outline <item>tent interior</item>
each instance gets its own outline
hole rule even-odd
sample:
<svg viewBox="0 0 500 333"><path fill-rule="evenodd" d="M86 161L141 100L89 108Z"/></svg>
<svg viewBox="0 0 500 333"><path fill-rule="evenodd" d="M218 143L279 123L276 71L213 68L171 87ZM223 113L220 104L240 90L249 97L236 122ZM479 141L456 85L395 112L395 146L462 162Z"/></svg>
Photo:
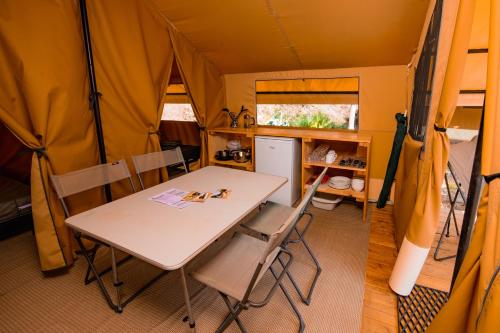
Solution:
<svg viewBox="0 0 500 333"><path fill-rule="evenodd" d="M500 332L500 160L500 96L500 0L389 0L357 2L342 0L181 1L177 0L0 0L0 324L0 332L49 331L296 332Z"/></svg>

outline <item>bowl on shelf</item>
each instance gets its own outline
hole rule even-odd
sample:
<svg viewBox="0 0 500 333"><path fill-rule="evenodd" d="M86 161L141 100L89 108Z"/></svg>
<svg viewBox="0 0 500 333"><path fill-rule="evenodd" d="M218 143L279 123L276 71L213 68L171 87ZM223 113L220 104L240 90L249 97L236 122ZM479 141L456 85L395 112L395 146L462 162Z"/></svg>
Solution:
<svg viewBox="0 0 500 333"><path fill-rule="evenodd" d="M234 161L238 162L239 163L244 163L248 161L249 159L246 154L245 151L241 150L240 150L233 152L233 157Z"/></svg>
<svg viewBox="0 0 500 333"><path fill-rule="evenodd" d="M351 182L351 187L354 191L358 192L362 192L364 188L364 183L366 182L362 179L358 178L353 178Z"/></svg>
<svg viewBox="0 0 500 333"><path fill-rule="evenodd" d="M230 151L228 150L220 150L216 152L215 159L221 161L225 161L232 160L233 158Z"/></svg>
<svg viewBox="0 0 500 333"><path fill-rule="evenodd" d="M252 157L252 149L250 148L243 148L242 150L245 154L246 157L249 161Z"/></svg>

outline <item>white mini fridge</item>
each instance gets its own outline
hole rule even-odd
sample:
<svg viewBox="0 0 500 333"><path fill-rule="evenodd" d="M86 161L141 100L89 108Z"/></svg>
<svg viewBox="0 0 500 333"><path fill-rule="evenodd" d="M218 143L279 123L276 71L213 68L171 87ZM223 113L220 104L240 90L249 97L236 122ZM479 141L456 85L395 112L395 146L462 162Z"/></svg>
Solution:
<svg viewBox="0 0 500 333"><path fill-rule="evenodd" d="M299 139L279 137L255 136L255 158L256 172L261 173L285 177L289 180L283 186L268 198L268 200L274 202L285 205L291 206L300 198L301 184L301 147Z"/></svg>

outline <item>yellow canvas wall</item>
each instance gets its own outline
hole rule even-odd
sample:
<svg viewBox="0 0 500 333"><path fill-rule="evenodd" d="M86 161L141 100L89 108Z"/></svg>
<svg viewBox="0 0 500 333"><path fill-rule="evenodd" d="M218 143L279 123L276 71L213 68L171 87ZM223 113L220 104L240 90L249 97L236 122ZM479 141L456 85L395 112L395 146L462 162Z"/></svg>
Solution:
<svg viewBox="0 0 500 333"><path fill-rule="evenodd" d="M225 75L226 87L226 99L228 108L233 111L239 110L240 106L244 105L255 115L256 106L255 97L255 80L283 79L351 77L356 76L360 77L359 86L359 132L369 134L373 136L372 146L371 165L370 178L371 176L369 199L377 199L381 187L391 149L396 123L394 117L396 113L405 111L407 91L407 66L384 66L382 67L372 67L337 69L294 71L269 72L238 74L231 74Z"/></svg>

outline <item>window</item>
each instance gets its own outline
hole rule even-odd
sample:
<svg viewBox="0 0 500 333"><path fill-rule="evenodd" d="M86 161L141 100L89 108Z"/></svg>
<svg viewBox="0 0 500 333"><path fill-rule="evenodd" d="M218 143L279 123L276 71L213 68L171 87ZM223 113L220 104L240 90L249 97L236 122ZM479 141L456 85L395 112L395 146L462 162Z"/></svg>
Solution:
<svg viewBox="0 0 500 333"><path fill-rule="evenodd" d="M429 110L432 96L432 87L437 51L442 9L442 0L438 0L436 3L420 57L415 75L413 97L409 125L409 134L414 139L423 142L427 128Z"/></svg>
<svg viewBox="0 0 500 333"><path fill-rule="evenodd" d="M186 92L183 84L170 84L167 88L167 92L165 102L163 106L162 120L187 121L196 122L196 120L189 97Z"/></svg>
<svg viewBox="0 0 500 333"><path fill-rule="evenodd" d="M359 105L358 100L359 78L334 78L332 79L305 79L283 80L257 81L256 86L257 110L257 125L282 126L310 128L352 129L358 130Z"/></svg>

